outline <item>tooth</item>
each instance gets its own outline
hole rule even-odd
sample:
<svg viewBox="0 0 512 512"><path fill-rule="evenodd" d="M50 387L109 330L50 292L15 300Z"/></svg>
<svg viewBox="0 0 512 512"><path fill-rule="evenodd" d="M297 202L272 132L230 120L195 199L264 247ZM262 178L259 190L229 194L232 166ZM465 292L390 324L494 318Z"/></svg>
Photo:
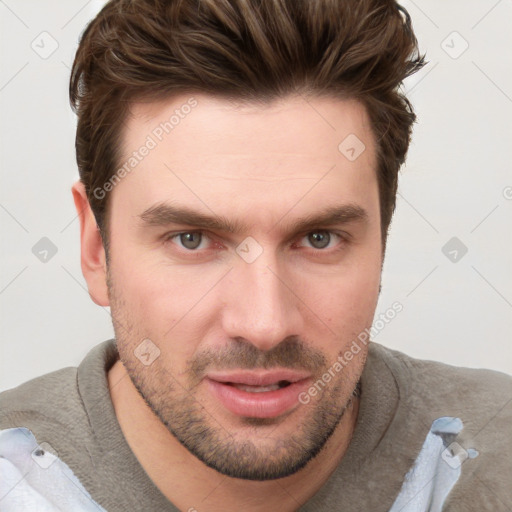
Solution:
<svg viewBox="0 0 512 512"><path fill-rule="evenodd" d="M239 384L235 384L235 387L243 391L250 392L255 392L255 393L271 391L280 389L279 385L275 384L267 386L254 386Z"/></svg>

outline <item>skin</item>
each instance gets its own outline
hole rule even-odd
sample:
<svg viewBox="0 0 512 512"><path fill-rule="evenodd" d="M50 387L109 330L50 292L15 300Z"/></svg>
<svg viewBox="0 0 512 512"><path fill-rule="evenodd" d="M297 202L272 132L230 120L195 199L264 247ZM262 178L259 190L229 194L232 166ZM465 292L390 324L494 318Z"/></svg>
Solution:
<svg viewBox="0 0 512 512"><path fill-rule="evenodd" d="M274 419L243 418L228 411L211 392L200 369L204 368L249 368L248 357L254 355L253 366L308 368L314 382L328 370L362 330L371 327L379 293L382 253L375 144L366 110L359 102L328 97L287 97L268 105L240 104L196 93L197 105L113 189L110 196L110 246L108 267L101 238L81 182L73 185L73 195L81 223L81 263L91 297L98 305L110 306L121 360L115 363L107 376L117 419L132 451L160 491L181 510L218 511L295 510L321 488L344 456L357 422L359 399L351 397L364 367L368 349L364 348L307 404L296 403L292 409ZM197 250L175 234L200 229L191 224L145 225L139 215L152 206L165 202L184 205L194 210L246 224L238 234L207 229ZM183 94L166 101L133 104L122 135L124 158L142 146L154 129L192 96ZM366 218L299 232L289 231L294 220L348 203L366 210ZM367 148L352 162L337 147L349 134L356 134ZM145 338L161 351L150 365L143 365L134 352ZM263 252L249 264L235 250L250 235ZM291 475L282 472L315 449L320 452ZM317 243L318 232L328 246Z"/></svg>

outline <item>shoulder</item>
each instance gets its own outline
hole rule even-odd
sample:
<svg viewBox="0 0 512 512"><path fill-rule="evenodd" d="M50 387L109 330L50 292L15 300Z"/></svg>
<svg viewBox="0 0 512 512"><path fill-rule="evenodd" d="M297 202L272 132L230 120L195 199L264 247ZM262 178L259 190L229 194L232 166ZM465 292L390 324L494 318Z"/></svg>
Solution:
<svg viewBox="0 0 512 512"><path fill-rule="evenodd" d="M393 350L372 342L369 357L383 361L395 378L400 396L400 406L402 418L412 423L430 427L435 420L441 417L451 417L460 418L464 426L461 439L471 440L477 437L480 444L496 454L506 446L506 451L510 456L510 462L512 466L512 445L509 441L512 437L512 376L494 370L459 367L439 362L414 358L399 351Z"/></svg>
<svg viewBox="0 0 512 512"><path fill-rule="evenodd" d="M27 423L34 425L45 423L69 425L69 414L80 408L80 398L77 383L77 367L67 367L32 379L16 387L0 393L0 429L22 426L28 427Z"/></svg>
<svg viewBox="0 0 512 512"><path fill-rule="evenodd" d="M96 390L94 400L108 398L108 390L106 382L106 369L116 357L117 352L113 338L112 339L96 345L90 350L78 367L67 367L32 379L16 387L0 393L0 429L15 427L26 427L33 431L32 426L39 430L44 429L46 424L50 424L55 428L59 426L65 426L67 431L90 424L88 417L83 394L90 389Z"/></svg>
<svg viewBox="0 0 512 512"><path fill-rule="evenodd" d="M413 430L426 432L441 419L448 417L460 420L461 430L457 436L446 436L446 446L463 455L460 459L464 462L460 480L450 495L446 510L474 510L475 504L487 506L486 510L502 510L503 503L512 503L512 420L512 376L494 370L459 367L428 360L421 360L372 342L370 346L369 361L377 359L384 362L394 375L400 394L398 420L403 426L402 432ZM470 460L469 453L478 453L477 457Z"/></svg>
<svg viewBox="0 0 512 512"><path fill-rule="evenodd" d="M73 463L80 459L80 464L87 468L90 463L87 454L86 446L91 444L92 433L89 426L89 421L87 413L83 406L77 383L77 367L67 367L32 379L16 387L0 393L0 432L22 432L26 433L28 428L29 433L40 446L44 446L46 451L52 452L76 471L78 465Z"/></svg>
<svg viewBox="0 0 512 512"><path fill-rule="evenodd" d="M512 400L512 376L498 371L487 369L478 369L451 365L437 361L418 359L399 351L388 348L372 341L370 347L370 353L373 357L384 361L396 378L400 388L408 394L412 394L425 399L427 403L442 402L449 403L453 406L459 404L465 408L476 406L481 412L482 408L503 405Z"/></svg>

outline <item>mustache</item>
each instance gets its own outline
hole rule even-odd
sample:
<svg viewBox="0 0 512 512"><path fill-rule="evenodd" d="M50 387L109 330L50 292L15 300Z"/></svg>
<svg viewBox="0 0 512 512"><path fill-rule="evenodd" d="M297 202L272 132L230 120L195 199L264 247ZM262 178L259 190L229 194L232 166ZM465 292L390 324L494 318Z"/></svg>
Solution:
<svg viewBox="0 0 512 512"><path fill-rule="evenodd" d="M290 336L268 351L262 351L243 338L234 338L231 344L214 350L208 349L196 355L188 364L189 373L200 380L208 370L245 369L267 369L280 367L310 371L313 375L326 366L327 360L321 352L311 347L295 336Z"/></svg>

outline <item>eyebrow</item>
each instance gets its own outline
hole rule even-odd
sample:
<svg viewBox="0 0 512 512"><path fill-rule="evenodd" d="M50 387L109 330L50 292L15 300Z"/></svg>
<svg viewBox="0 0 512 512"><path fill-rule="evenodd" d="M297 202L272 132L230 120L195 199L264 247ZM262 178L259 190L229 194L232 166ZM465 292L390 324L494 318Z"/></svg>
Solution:
<svg viewBox="0 0 512 512"><path fill-rule="evenodd" d="M192 226L196 228L208 229L223 232L238 234L249 231L248 226L238 220L231 220L219 215L211 216L194 210L184 205L177 206L167 203L159 203L150 207L138 216L145 227L162 227L174 224L180 224ZM329 226L354 222L367 222L369 217L367 211L358 205L352 204L328 207L318 213L303 216L286 225L289 230L296 233L325 226Z"/></svg>

